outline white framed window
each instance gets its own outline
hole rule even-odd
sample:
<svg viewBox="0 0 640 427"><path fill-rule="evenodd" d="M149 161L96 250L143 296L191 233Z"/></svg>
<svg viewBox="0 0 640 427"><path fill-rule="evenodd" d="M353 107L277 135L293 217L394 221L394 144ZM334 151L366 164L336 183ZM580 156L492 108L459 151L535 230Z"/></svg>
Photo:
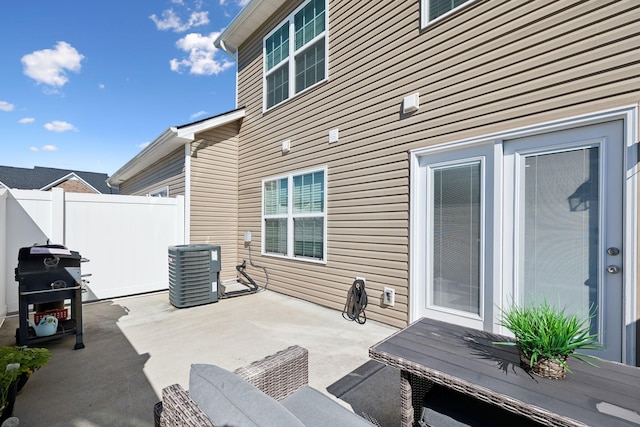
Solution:
<svg viewBox="0 0 640 427"><path fill-rule="evenodd" d="M295 11L263 40L263 56L264 60L263 77L263 107L265 111L285 101L325 80L328 74L327 43L327 0L308 0Z"/></svg>
<svg viewBox="0 0 640 427"><path fill-rule="evenodd" d="M326 189L326 167L318 169L293 173L283 176L264 179L262 183L262 254L319 262L326 262L326 202L327 198Z"/></svg>
<svg viewBox="0 0 640 427"><path fill-rule="evenodd" d="M169 193L169 189L168 186L164 186L166 187L159 188L149 192L147 195L150 197L168 197Z"/></svg>
<svg viewBox="0 0 640 427"><path fill-rule="evenodd" d="M421 0L421 14L422 28L433 22L439 20L451 14L452 14L475 1L476 0Z"/></svg>

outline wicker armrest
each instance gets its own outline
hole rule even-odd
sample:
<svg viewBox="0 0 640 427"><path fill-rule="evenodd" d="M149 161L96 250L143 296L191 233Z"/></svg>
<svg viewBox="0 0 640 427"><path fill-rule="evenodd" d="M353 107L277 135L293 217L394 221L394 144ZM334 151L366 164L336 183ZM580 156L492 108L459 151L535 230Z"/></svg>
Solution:
<svg viewBox="0 0 640 427"><path fill-rule="evenodd" d="M248 366L237 369L234 373L276 400L281 400L308 383L308 350L298 346L291 347L252 363ZM162 405L154 409L160 412L160 427L215 427L207 416L189 396L188 392L178 383L167 387L162 390Z"/></svg>
<svg viewBox="0 0 640 427"><path fill-rule="evenodd" d="M234 371L238 375L262 391L276 400L281 400L288 396L300 388L308 384L308 351L301 347L295 345Z"/></svg>
<svg viewBox="0 0 640 427"><path fill-rule="evenodd" d="M182 386L178 384L174 384L167 387L162 390L162 411L160 417L160 426L165 427L215 427L211 421L206 415L189 396Z"/></svg>

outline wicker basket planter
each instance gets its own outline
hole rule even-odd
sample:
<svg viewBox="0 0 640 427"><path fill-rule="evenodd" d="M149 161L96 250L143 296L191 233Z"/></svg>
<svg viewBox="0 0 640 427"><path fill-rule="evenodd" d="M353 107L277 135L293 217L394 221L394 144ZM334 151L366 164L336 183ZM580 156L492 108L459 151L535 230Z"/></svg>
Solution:
<svg viewBox="0 0 640 427"><path fill-rule="evenodd" d="M555 379L564 379L566 376L568 357L560 357L564 364L557 360L544 357L538 358L532 365L530 358L526 355L518 348L520 357L520 363L521 367L531 373L544 378Z"/></svg>
<svg viewBox="0 0 640 427"><path fill-rule="evenodd" d="M541 304L520 307L514 305L502 311L501 325L513 333L515 340L508 340L493 343L498 345L517 346L521 366L528 371L543 378L563 379L570 370L567 365L568 358L572 357L594 366L588 359L596 357L581 353L580 350L597 350L602 348L598 341L598 334L592 334L590 326L594 313L587 318L581 319L575 314L566 314L564 308L560 309L553 307L544 300Z"/></svg>

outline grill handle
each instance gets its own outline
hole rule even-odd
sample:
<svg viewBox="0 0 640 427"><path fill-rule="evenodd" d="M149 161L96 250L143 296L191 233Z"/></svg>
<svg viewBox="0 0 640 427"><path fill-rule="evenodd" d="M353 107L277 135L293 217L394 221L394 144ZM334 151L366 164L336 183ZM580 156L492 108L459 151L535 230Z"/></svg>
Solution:
<svg viewBox="0 0 640 427"><path fill-rule="evenodd" d="M24 292L20 292L21 297L22 296L33 295L37 294L50 293L64 291L80 289L82 287L80 286L74 286L76 287L71 287L54 289L50 289L35 291Z"/></svg>

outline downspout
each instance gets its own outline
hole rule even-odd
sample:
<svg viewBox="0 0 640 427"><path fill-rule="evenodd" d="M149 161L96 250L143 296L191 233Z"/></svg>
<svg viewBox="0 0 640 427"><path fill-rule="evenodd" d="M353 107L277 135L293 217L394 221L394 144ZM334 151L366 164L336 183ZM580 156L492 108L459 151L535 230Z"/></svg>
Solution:
<svg viewBox="0 0 640 427"><path fill-rule="evenodd" d="M235 108L238 108L238 63L237 52L238 51L234 52L228 49L223 39L219 40L220 47L226 54L232 58L236 65L235 78L235 103L234 101Z"/></svg>
<svg viewBox="0 0 640 427"><path fill-rule="evenodd" d="M187 142L185 145L185 188L184 211L184 238L186 244L190 244L190 224L191 190L191 152L190 154L191 143Z"/></svg>

